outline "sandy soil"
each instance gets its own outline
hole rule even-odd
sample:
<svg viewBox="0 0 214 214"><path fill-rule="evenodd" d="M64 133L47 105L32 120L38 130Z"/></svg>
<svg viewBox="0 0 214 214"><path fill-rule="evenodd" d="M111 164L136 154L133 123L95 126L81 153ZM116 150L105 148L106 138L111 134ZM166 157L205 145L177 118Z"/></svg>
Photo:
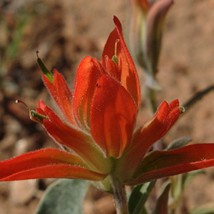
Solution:
<svg viewBox="0 0 214 214"><path fill-rule="evenodd" d="M40 50L40 55L44 60L49 68L57 67L72 83L76 68L82 57L89 54L99 58L101 52L106 39L113 27L112 16L117 15L121 20L124 26L124 32L127 31L127 20L128 10L126 6L126 1L121 0L115 1L109 0L107 4L105 0L92 1L78 0L80 1L68 0L57 1L51 0L32 0L28 1L20 0L18 1L1 1L0 6L0 110L0 159L5 159L41 147L51 145L51 141L38 125L29 120L27 110L22 106L13 104L15 99L20 98L33 107L40 98L50 100L40 80L40 74L36 62L36 50ZM214 83L214 62L213 58L214 54L213 38L214 32L214 0L177 0L168 15L166 25L158 76L162 89L157 97L160 101L164 99L169 101L175 98L179 98L183 104L197 92ZM194 142L214 142L214 93L212 92L199 103L191 108L180 120L166 137L167 141L183 136L191 136ZM33 212L45 189L52 180L29 181L6 183L0 184L0 214L28 214ZM214 184L213 180L214 174L213 169L208 169L206 175L198 175L185 190L183 205L185 212L197 206L211 203L214 207ZM85 205L84 213L108 214L115 213L110 196L91 188L88 194ZM150 114L143 114L143 121L149 118ZM183 210L177 213L184 213Z"/></svg>

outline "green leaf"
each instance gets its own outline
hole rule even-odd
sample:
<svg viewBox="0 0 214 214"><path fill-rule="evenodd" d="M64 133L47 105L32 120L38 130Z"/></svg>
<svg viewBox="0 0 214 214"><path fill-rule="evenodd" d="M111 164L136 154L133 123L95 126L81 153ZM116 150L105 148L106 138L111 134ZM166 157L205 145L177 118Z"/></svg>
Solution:
<svg viewBox="0 0 214 214"><path fill-rule="evenodd" d="M56 182L51 185L50 186L47 190L44 196L40 202L36 212L35 214L81 214L82 212L82 206L85 195L88 188L88 184L86 181L80 180L63 179Z"/></svg>
<svg viewBox="0 0 214 214"><path fill-rule="evenodd" d="M191 172L179 175L173 176L171 176L171 192L173 200L172 199L171 206L172 208L176 209L176 207L178 207L182 199L182 195L186 185L197 175L200 174L205 173L204 170L196 170Z"/></svg>
<svg viewBox="0 0 214 214"><path fill-rule="evenodd" d="M192 214L213 214L214 212L214 206L212 203L211 206L208 204L194 209L189 213Z"/></svg>
<svg viewBox="0 0 214 214"><path fill-rule="evenodd" d="M195 171L189 172L184 174L173 176L171 178L172 185L171 190L172 188L172 194L175 199L178 199L181 195L182 194L184 189L187 184L191 182L194 177L200 174L205 174L205 171L203 170L197 170Z"/></svg>
<svg viewBox="0 0 214 214"><path fill-rule="evenodd" d="M129 213L132 214L143 214L147 213L145 209L144 205L153 187L154 187L155 181L151 182L148 182L138 186L133 189L131 196L130 195L128 206L129 204Z"/></svg>
<svg viewBox="0 0 214 214"><path fill-rule="evenodd" d="M179 174L181 175L172 176L171 179L171 190L173 201L172 205L173 207L177 207L180 201L184 188L184 183L182 181L184 176L186 176L186 174Z"/></svg>
<svg viewBox="0 0 214 214"><path fill-rule="evenodd" d="M203 170L195 170L197 171L193 171L185 174L182 176L183 181L182 179L183 186L189 185L187 184L190 183L195 176L203 174L205 174L207 173Z"/></svg>

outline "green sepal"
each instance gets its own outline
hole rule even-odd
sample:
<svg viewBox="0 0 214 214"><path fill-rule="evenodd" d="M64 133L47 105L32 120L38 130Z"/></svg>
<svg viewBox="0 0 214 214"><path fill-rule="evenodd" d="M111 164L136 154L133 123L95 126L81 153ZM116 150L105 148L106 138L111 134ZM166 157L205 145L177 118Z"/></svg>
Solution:
<svg viewBox="0 0 214 214"><path fill-rule="evenodd" d="M118 63L117 50L118 45L117 47L119 40L116 40L115 45L114 55L112 56L112 60L117 66Z"/></svg>
<svg viewBox="0 0 214 214"><path fill-rule="evenodd" d="M37 51L37 62L40 68L43 73L48 79L48 80L52 83L54 79L53 73L49 71L41 59L39 58L38 53Z"/></svg>
<svg viewBox="0 0 214 214"><path fill-rule="evenodd" d="M29 113L31 121L32 120L39 123L42 123L44 119L47 119L48 117L39 113L34 110L30 110Z"/></svg>
<svg viewBox="0 0 214 214"><path fill-rule="evenodd" d="M112 60L115 64L118 64L118 57L115 55L113 55Z"/></svg>

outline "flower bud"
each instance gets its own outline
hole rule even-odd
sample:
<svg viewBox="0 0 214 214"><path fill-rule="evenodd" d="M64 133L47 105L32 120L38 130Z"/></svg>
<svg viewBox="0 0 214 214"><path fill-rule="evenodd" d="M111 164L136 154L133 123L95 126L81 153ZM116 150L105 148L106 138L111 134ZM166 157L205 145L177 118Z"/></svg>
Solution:
<svg viewBox="0 0 214 214"><path fill-rule="evenodd" d="M146 84L151 88L158 89L159 87L155 79L155 77L158 71L158 64L160 52L162 37L164 23L166 15L169 9L173 3L173 0L161 0L157 1L141 0L133 0L129 2L131 2L132 10L130 24L130 41L131 51L135 59L143 69L146 74Z"/></svg>

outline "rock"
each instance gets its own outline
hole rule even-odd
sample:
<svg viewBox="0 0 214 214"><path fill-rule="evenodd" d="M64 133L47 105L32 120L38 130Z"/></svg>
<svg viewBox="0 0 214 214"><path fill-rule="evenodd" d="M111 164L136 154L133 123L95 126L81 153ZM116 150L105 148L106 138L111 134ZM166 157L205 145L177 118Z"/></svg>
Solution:
<svg viewBox="0 0 214 214"><path fill-rule="evenodd" d="M107 196L102 197L98 200L94 201L90 200L86 200L84 204L84 213L87 214L95 214L93 213L100 214L114 214L116 213L113 200L111 196L109 195L105 195Z"/></svg>
<svg viewBox="0 0 214 214"><path fill-rule="evenodd" d="M37 189L37 180L25 180L23 181L17 181L11 182L9 187L10 191L10 198L11 202L18 205L22 205L27 203L36 195Z"/></svg>

